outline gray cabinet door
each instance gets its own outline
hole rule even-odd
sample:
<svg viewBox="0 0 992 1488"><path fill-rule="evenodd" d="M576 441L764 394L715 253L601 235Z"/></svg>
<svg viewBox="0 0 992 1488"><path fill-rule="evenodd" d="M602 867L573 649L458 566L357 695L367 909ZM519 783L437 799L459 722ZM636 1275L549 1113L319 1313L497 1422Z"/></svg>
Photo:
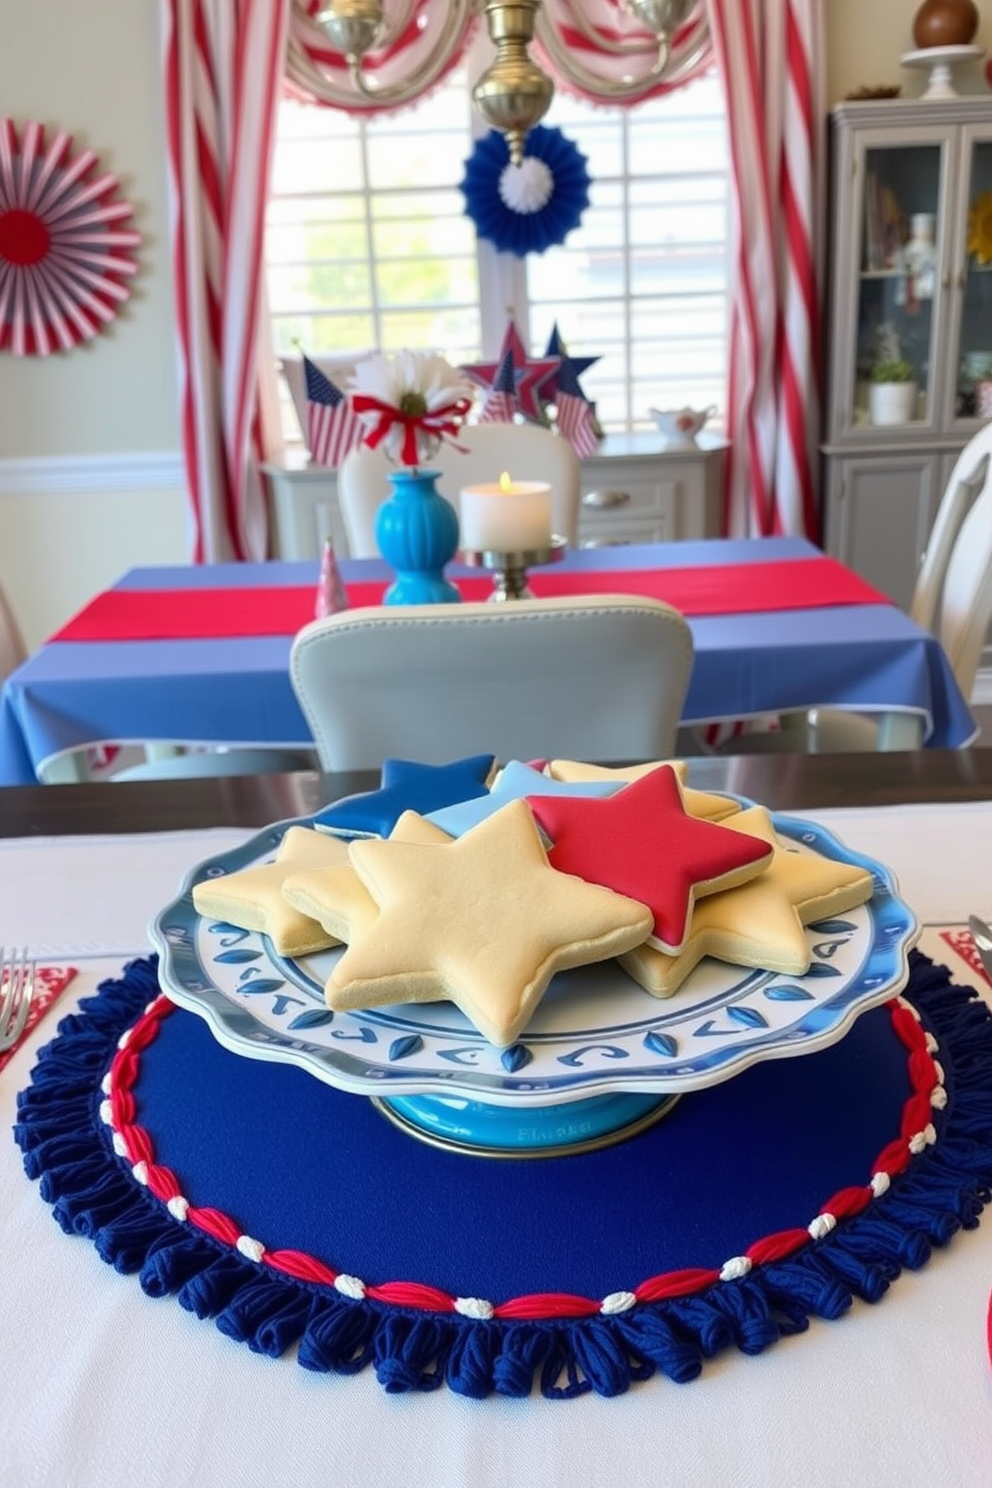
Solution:
<svg viewBox="0 0 992 1488"><path fill-rule="evenodd" d="M897 453L827 458L827 499L826 549L905 609L909 608L920 561L942 491L940 453L908 451Z"/></svg>

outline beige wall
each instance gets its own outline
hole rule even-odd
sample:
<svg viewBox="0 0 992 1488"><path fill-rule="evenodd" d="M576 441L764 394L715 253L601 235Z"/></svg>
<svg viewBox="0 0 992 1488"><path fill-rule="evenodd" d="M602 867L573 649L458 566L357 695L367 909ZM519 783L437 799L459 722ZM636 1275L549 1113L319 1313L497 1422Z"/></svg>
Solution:
<svg viewBox="0 0 992 1488"><path fill-rule="evenodd" d="M163 108L160 102L158 0L88 0L60 6L0 0L0 111L20 127L30 119L71 132L77 148L90 148L119 181L121 195L131 202L143 240L131 298L109 329L84 346L47 357L19 357L0 352L0 579L32 646L97 590L136 563L185 560L186 512L182 489L67 490L56 465L50 494L5 461L159 454L174 472L179 443L167 217Z"/></svg>
<svg viewBox="0 0 992 1488"><path fill-rule="evenodd" d="M828 76L828 96L831 103L842 100L849 92L861 86L900 85L906 97L919 96L925 89L926 73L900 66L900 55L913 49L912 22L922 0L824 0L827 30ZM981 62L969 64L957 74L955 86L962 92L987 92ZM978 9L982 16L975 42L992 52L992 7L984 0L979 0Z"/></svg>
<svg viewBox="0 0 992 1488"><path fill-rule="evenodd" d="M21 125L30 119L66 129L117 175L144 237L132 299L110 329L87 346L45 358L19 358L0 352L0 580L19 616L30 646L36 644L99 588L136 563L185 561L187 507L179 480L101 490L66 489L72 483L54 478L43 488L48 461L139 455L177 469L178 438L157 0L81 0L53 7L35 0L0 0L0 96L3 114ZM922 92L924 77L899 66L899 55L911 46L911 23L919 0L826 0L829 100L833 102L860 84L901 83L907 95ZM978 41L992 49L992 5L987 5ZM985 86L979 66L961 84L977 91ZM7 461L41 462L32 479Z"/></svg>

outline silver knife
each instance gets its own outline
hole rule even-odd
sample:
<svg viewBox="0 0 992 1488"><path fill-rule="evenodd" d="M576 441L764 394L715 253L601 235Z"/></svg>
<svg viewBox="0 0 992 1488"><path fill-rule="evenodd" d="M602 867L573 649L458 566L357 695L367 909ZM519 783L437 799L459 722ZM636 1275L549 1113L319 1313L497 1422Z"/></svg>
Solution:
<svg viewBox="0 0 992 1488"><path fill-rule="evenodd" d="M970 916L968 922L970 931L980 958L983 967L987 975L992 979L992 928L984 921L976 916Z"/></svg>

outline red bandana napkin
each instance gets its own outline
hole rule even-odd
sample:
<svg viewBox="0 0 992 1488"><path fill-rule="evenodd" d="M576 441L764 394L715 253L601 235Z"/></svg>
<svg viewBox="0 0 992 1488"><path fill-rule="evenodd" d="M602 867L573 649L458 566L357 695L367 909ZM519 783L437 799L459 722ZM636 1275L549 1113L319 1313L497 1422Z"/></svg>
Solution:
<svg viewBox="0 0 992 1488"><path fill-rule="evenodd" d="M0 1054L0 1072L4 1068L53 1004L77 974L75 967L35 966L35 990L24 1028L16 1044Z"/></svg>

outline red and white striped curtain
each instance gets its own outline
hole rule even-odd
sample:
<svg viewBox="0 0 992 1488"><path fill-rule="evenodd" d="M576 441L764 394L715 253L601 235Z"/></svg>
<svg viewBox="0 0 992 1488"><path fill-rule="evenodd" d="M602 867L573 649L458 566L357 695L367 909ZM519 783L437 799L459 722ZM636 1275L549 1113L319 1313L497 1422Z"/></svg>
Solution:
<svg viewBox="0 0 992 1488"><path fill-rule="evenodd" d="M190 554L195 562L265 558L268 544L266 503L258 465L262 455L257 371L261 311L263 229L278 100L284 71L290 0L161 0L170 181L173 270L181 370L180 413L192 529Z"/></svg>
<svg viewBox="0 0 992 1488"><path fill-rule="evenodd" d="M267 514L258 462L264 456L259 375L271 375L263 317L263 233L278 100L282 89L333 106L354 108L345 59L331 50L312 18L319 0L161 0L172 219L172 247L182 381L180 409L192 525L191 557L197 562L265 557L268 545ZM819 306L815 221L820 187L824 0L708 0L673 40L674 73L659 82L646 46L643 78L624 100L628 105L688 80L715 60L726 87L737 221L732 283L726 531L735 534L818 533L814 471L819 422L818 361ZM629 78L632 58L624 51L639 29L619 0L545 0L538 51L561 88L604 104L615 103L618 69ZM392 47L370 61L384 86L396 69L414 66L448 22L444 0L413 0L409 26ZM423 70L427 92L461 56L478 21L464 14L441 65ZM564 71L578 54L582 61L580 85Z"/></svg>
<svg viewBox="0 0 992 1488"><path fill-rule="evenodd" d="M191 558L198 562L265 558L268 550L268 517L259 466L265 455L262 413L264 378L273 376L267 328L263 327L263 237L278 101L284 87L334 106L356 106L345 58L331 50L311 18L319 0L161 0L173 263L181 380L180 414L191 523ZM444 24L444 7L433 0L416 0L410 24L395 46L372 61L381 83L389 83L392 69L414 65ZM472 29L466 24L449 66L459 57ZM436 85L442 74L425 75L425 84Z"/></svg>
<svg viewBox="0 0 992 1488"><path fill-rule="evenodd" d="M715 56L726 94L737 222L732 257L728 431L730 442L724 528L731 535L799 534L819 538L815 470L820 418L820 288L817 255L819 206L822 193L825 46L823 34L824 0L707 0Z"/></svg>

